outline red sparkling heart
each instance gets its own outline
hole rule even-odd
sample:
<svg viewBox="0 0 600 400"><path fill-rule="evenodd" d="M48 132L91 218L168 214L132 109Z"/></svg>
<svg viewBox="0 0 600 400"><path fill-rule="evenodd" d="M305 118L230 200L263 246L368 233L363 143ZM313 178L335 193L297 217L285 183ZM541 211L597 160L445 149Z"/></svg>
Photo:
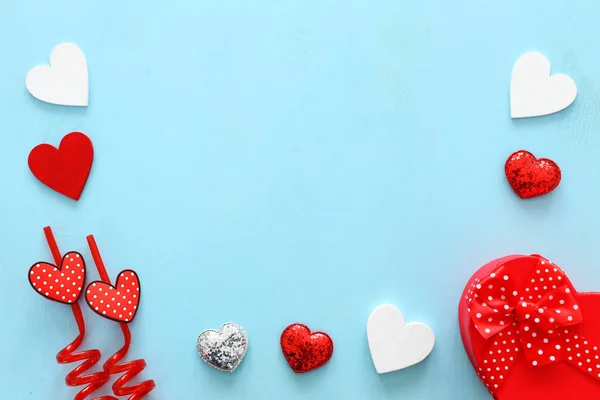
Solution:
<svg viewBox="0 0 600 400"><path fill-rule="evenodd" d="M561 171L558 165L554 161L544 158L537 159L534 155L524 150L520 150L510 155L505 164L505 173L511 187L520 198L525 199L536 197L549 193L557 187L561 180Z"/></svg>
<svg viewBox="0 0 600 400"><path fill-rule="evenodd" d="M72 132L63 137L58 149L49 144L41 144L37 146L30 152L28 160L29 168L37 179L57 192L62 194L74 200L78 200L82 192L91 169L93 158L93 148L91 140L84 134L79 132Z"/></svg>
<svg viewBox="0 0 600 400"><path fill-rule="evenodd" d="M285 329L282 334L280 340L282 351L288 363L294 372L299 373L304 373L318 368L326 364L332 356L333 352L333 342L328 334L321 332L311 332L307 326L300 324L292 324Z"/></svg>
<svg viewBox="0 0 600 400"><path fill-rule="evenodd" d="M35 263L29 270L29 281L35 291L46 298L65 304L69 304L76 303L82 291L85 280L85 264L81 255L76 252L70 252L64 255L60 267L44 262Z"/></svg>
<svg viewBox="0 0 600 400"><path fill-rule="evenodd" d="M109 284L101 281L96 281L89 284L86 291L86 301L92 310L101 316L119 322L128 323L132 322L135 317L139 304L141 293L139 280L135 271L129 270L124 270L119 274L115 286Z"/></svg>

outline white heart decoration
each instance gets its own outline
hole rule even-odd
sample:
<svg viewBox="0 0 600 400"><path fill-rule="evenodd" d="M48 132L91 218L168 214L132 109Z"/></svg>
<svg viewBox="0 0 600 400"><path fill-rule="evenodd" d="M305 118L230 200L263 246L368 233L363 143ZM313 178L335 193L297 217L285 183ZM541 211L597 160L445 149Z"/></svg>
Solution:
<svg viewBox="0 0 600 400"><path fill-rule="evenodd" d="M44 65L37 66L30 70L26 78L26 88L35 98L48 103L60 105L75 106L88 106L89 97L88 69L84 54L77 45L70 43L62 43L55 47L50 56L50 66Z"/></svg>
<svg viewBox="0 0 600 400"><path fill-rule="evenodd" d="M427 325L418 322L405 324L402 313L395 307L391 305L381 305L372 312L367 322L367 334L370 351L377 373L382 374L406 368L421 362L430 354L434 347L435 341L434 333Z"/></svg>
<svg viewBox="0 0 600 400"><path fill-rule="evenodd" d="M577 88L573 79L566 75L562 74L550 75L551 67L549 60L543 54L532 52L524 55L517 60L513 70L510 88L511 118L523 118L547 115L563 110L573 103L577 94Z"/></svg>

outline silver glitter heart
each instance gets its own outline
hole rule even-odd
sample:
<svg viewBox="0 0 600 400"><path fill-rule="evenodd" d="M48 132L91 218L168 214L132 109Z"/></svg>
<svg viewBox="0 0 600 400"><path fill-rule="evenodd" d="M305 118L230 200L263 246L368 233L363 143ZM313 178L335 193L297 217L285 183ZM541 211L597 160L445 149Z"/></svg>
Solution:
<svg viewBox="0 0 600 400"><path fill-rule="evenodd" d="M248 337L246 331L241 327L234 323L226 323L218 331L214 330L207 330L201 333L197 340L196 349L201 358L209 365L219 370L226 372L234 372L241 362L247 351L248 345Z"/></svg>

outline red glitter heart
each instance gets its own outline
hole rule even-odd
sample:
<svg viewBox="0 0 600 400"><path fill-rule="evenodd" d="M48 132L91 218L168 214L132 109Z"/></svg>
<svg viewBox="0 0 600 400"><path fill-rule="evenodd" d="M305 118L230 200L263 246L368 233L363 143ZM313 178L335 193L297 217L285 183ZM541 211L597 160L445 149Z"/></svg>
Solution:
<svg viewBox="0 0 600 400"><path fill-rule="evenodd" d="M123 270L118 277L115 286L109 284L101 281L96 281L89 284L85 295L87 303L94 312L103 317L119 322L128 323L132 322L135 317L139 304L141 294L139 280L137 274L132 270Z"/></svg>
<svg viewBox="0 0 600 400"><path fill-rule="evenodd" d="M510 155L505 164L505 174L510 185L515 192L520 198L525 199L541 196L550 192L558 186L561 180L561 171L558 165L554 161L544 158L537 159L534 155L527 151L523 150L519 150Z"/></svg>
<svg viewBox="0 0 600 400"><path fill-rule="evenodd" d="M79 132L73 132L64 136L58 149L49 144L41 144L37 146L30 152L28 160L29 168L39 181L58 192L74 200L79 199L85 185L92 166L93 156L93 148L91 140L84 134Z"/></svg>
<svg viewBox="0 0 600 400"><path fill-rule="evenodd" d="M280 342L283 353L288 363L294 372L299 373L304 373L319 368L327 363L333 355L333 342L328 334L321 332L311 332L309 328L305 325L296 323L289 326L282 332Z"/></svg>
<svg viewBox="0 0 600 400"><path fill-rule="evenodd" d="M37 262L30 268L29 275L29 281L35 291L46 298L65 304L69 304L76 303L81 293L85 280L85 264L83 259L79 253L74 252L70 252L64 255L60 266L56 266L52 264L44 262Z"/></svg>

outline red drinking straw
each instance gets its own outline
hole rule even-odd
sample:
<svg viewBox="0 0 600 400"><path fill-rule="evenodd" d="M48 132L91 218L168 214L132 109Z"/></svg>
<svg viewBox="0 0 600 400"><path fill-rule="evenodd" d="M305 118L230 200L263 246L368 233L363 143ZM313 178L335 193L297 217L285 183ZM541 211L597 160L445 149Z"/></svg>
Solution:
<svg viewBox="0 0 600 400"><path fill-rule="evenodd" d="M144 359L139 359L119 364L120 361L127 355L131 342L131 334L128 325L124 323L119 323L121 329L124 337L124 346L119 350L104 363L104 371L111 375L124 373L113 383L113 391L115 395L120 396L132 395L127 400L138 400L142 399L155 388L155 383L152 379L128 386L125 385L134 378L147 367ZM110 279L103 262L93 235L88 235L87 239L90 250L101 280L108 284L111 284Z"/></svg>
<svg viewBox="0 0 600 400"><path fill-rule="evenodd" d="M74 316L79 330L79 334L73 342L68 345L57 354L56 359L58 363L63 364L73 363L83 361L83 363L76 367L66 376L65 380L67 385L73 387L87 385L75 395L74 400L84 400L110 380L110 374L105 371L101 371L84 375L82 375L101 360L101 354L99 350L95 349L76 352L83 341L85 336L85 324L81 309L78 303L73 303L71 307ZM48 225L44 231L48 244L53 256L56 266L60 266L62 261L61 255L51 229ZM110 396L102 396L93 400L118 400L117 398Z"/></svg>

